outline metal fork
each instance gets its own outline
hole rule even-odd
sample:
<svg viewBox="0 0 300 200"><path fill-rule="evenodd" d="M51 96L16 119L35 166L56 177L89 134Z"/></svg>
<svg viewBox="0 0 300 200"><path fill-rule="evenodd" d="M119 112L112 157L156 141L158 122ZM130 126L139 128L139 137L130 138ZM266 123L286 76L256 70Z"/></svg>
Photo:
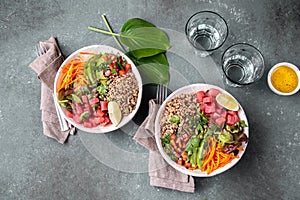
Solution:
<svg viewBox="0 0 300 200"><path fill-rule="evenodd" d="M37 56L40 56L46 53L47 51L46 47L43 47L45 46L41 43L39 43L34 47L36 48L36 52Z"/></svg>
<svg viewBox="0 0 300 200"><path fill-rule="evenodd" d="M59 121L60 127L62 131L70 130L68 129L70 128L67 122L63 116L61 109L60 109L58 104L55 99L55 97L53 94L53 98L55 106L55 107ZM44 55L47 51L46 47L41 43L39 43L34 47L36 48L36 52L37 56L39 56Z"/></svg>
<svg viewBox="0 0 300 200"><path fill-rule="evenodd" d="M167 97L168 95L167 87L161 84L159 84L158 86L157 84L156 97L157 103L158 105L162 105L162 104Z"/></svg>

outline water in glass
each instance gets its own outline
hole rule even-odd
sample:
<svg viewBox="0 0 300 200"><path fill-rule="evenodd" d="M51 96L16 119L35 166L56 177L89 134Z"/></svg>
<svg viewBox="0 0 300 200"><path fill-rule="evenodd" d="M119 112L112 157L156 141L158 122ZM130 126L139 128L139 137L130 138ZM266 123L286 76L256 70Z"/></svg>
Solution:
<svg viewBox="0 0 300 200"><path fill-rule="evenodd" d="M233 56L228 58L224 60L224 70L226 75L230 80L235 82L238 83L247 83L252 81L254 73L254 66L250 59L242 55L235 55Z"/></svg>
<svg viewBox="0 0 300 200"><path fill-rule="evenodd" d="M220 34L216 28L210 25L204 24L200 24L197 26L192 28L189 33L189 37L194 47L195 46L197 49L201 49L205 50L209 49L213 49L219 46L220 42Z"/></svg>

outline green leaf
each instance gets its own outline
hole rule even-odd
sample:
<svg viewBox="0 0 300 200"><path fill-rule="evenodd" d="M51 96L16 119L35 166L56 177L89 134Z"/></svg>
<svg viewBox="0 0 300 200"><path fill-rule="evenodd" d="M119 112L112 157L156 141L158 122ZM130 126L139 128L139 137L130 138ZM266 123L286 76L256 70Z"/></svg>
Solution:
<svg viewBox="0 0 300 200"><path fill-rule="evenodd" d="M125 22L121 29L121 33L119 34L106 31L89 26L88 29L94 31L114 36L120 37L122 43L129 47L130 51L134 51L140 49L154 49L152 50L147 50L149 54L144 57L152 56L158 53L153 50L157 51L157 49L165 51L171 47L171 44L169 43L169 39L166 33L152 24L146 21L139 18L133 18ZM140 56L141 52L136 53L137 58L141 58Z"/></svg>
<svg viewBox="0 0 300 200"><path fill-rule="evenodd" d="M155 27L142 27L140 28L128 29L120 34L120 39L123 44L129 47L130 50L133 51L141 49L157 49L161 51L165 51L169 49L171 46L170 42L169 44L169 39L165 32ZM153 55L151 51L149 56Z"/></svg>
<svg viewBox="0 0 300 200"><path fill-rule="evenodd" d="M131 29L145 27L154 27L156 26L142 19L138 18L133 18L131 19L130 19L124 23L122 27L121 32L124 32Z"/></svg>
<svg viewBox="0 0 300 200"><path fill-rule="evenodd" d="M127 56L131 58L131 60L134 60L132 61L139 65L144 64L154 63L163 65L168 67L169 65L168 61L165 54L163 53L158 54L153 56L145 57L138 59L131 53L133 52L130 52L126 53Z"/></svg>
<svg viewBox="0 0 300 200"><path fill-rule="evenodd" d="M135 62L142 77L144 85L145 84L151 83L158 84L167 84L169 81L169 65L165 55L161 53L154 56L148 57L143 58L139 60L135 60Z"/></svg>
<svg viewBox="0 0 300 200"><path fill-rule="evenodd" d="M107 94L108 86L106 85L100 85L95 89L100 93L98 94L106 95Z"/></svg>
<svg viewBox="0 0 300 200"><path fill-rule="evenodd" d="M239 123L240 127L244 128L248 126L247 125L244 120L240 120Z"/></svg>
<svg viewBox="0 0 300 200"><path fill-rule="evenodd" d="M80 115L80 119L84 121L90 116L88 112L84 112Z"/></svg>
<svg viewBox="0 0 300 200"><path fill-rule="evenodd" d="M153 56L158 54L163 53L166 51L162 49L149 48L145 48L143 49L138 49L130 51L130 54L136 58L137 59L141 59L141 58Z"/></svg>
<svg viewBox="0 0 300 200"><path fill-rule="evenodd" d="M170 144L170 134L166 134L162 139L161 137L162 146L165 146L166 144Z"/></svg>
<svg viewBox="0 0 300 200"><path fill-rule="evenodd" d="M71 94L72 99L73 101L78 103L82 103L81 98L80 100L80 96L79 98L76 94Z"/></svg>
<svg viewBox="0 0 300 200"><path fill-rule="evenodd" d="M188 141L186 145L185 151L189 152L194 148L199 147L200 141L200 139L196 137L191 137Z"/></svg>
<svg viewBox="0 0 300 200"><path fill-rule="evenodd" d="M141 28L150 27L154 27L156 26L142 19L138 18L131 18L133 19L129 19L127 22L126 21L122 27L121 31L122 33L127 31L131 29ZM152 56L166 51L162 49L148 48L144 48L142 49L136 49L134 50L130 49L130 51L131 55L135 57L136 59L140 59L140 58Z"/></svg>
<svg viewBox="0 0 300 200"><path fill-rule="evenodd" d="M140 73L144 84L160 84L167 85L167 84L169 81L169 74L168 67L164 66L160 66L159 64L151 63L147 64L143 64L138 67Z"/></svg>
<svg viewBox="0 0 300 200"><path fill-rule="evenodd" d="M119 37L121 42L128 47L130 52L126 54L131 58L138 68L145 84L148 83L167 84L169 80L169 65L166 57L164 54L171 46L169 39L166 33L152 24L146 21L139 18L133 18L125 22L121 30L120 34L115 33L106 31L89 26L88 29L94 31L105 34L111 35L115 37Z"/></svg>
<svg viewBox="0 0 300 200"><path fill-rule="evenodd" d="M168 120L173 123L178 124L180 123L180 118L176 115L173 116L173 117Z"/></svg>
<svg viewBox="0 0 300 200"><path fill-rule="evenodd" d="M220 134L219 138L218 138L221 143L222 146L226 145L224 144L227 143L232 143L233 141L233 137L231 133L226 131L224 131Z"/></svg>

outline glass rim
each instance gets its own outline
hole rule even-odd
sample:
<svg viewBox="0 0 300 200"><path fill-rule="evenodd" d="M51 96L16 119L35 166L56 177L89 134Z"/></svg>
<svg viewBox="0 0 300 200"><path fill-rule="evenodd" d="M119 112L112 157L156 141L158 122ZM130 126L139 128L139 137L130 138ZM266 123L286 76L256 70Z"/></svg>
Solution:
<svg viewBox="0 0 300 200"><path fill-rule="evenodd" d="M229 46L223 53L221 59L222 66L222 70L227 79L233 83L241 86L249 85L256 81L257 80L261 79L262 75L263 76L265 68L265 64L264 57L260 50L258 48L251 44L244 42L246 43L241 42L239 43L235 43ZM223 63L224 57L227 51L231 48L235 46L239 46L237 45L244 45L252 48L255 49L258 53L262 60L263 73L260 75L254 80L248 83L240 83L233 80L229 77L227 76L225 71L224 68L224 61Z"/></svg>
<svg viewBox="0 0 300 200"><path fill-rule="evenodd" d="M186 23L185 28L185 33L187 37L187 27L191 19L198 14L205 13L210 13L216 15L225 23L226 27L226 35L223 42L218 46L212 49L205 50L205 49L199 51L210 52L211 52L220 48L225 42L229 34L229 28L227 23L225 19L219 14L213 11L207 10L202 10L204 11L200 11L195 13L191 16L189 18ZM187 38L189 42L191 41ZM198 48L197 50L199 50Z"/></svg>

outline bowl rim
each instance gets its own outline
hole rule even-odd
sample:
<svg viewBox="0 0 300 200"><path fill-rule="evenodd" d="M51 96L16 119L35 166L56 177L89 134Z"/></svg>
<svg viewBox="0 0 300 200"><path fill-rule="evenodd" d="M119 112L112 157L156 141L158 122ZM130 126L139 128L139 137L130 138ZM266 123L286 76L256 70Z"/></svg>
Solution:
<svg viewBox="0 0 300 200"><path fill-rule="evenodd" d="M289 62L280 62L271 67L270 71L269 69L267 80L269 88L276 94L283 96L288 96L292 95L296 93L300 90L300 72L299 68L295 65ZM274 71L281 66L286 66L293 70L296 74L298 78L298 84L296 88L292 91L287 93L282 92L276 89L273 85L271 81L271 77Z"/></svg>
<svg viewBox="0 0 300 200"><path fill-rule="evenodd" d="M157 113L155 121L155 139L159 152L167 163L172 167L179 171L180 172L189 175L197 177L211 177L219 174L224 172L228 170L237 164L244 154L248 145L248 142L243 144L244 151L240 151L238 155L239 157L232 160L231 162L224 166L216 170L209 174L205 172L198 170L189 170L173 161L165 152L161 144L160 134L160 126L159 122L160 120L160 116L164 109L167 102L173 98L176 97L181 94L187 94L192 92L193 91L204 90L208 89L213 88L220 90L222 93L226 93L232 97L236 100L230 93L223 89L217 86L209 84L203 83L196 83L198 84L193 84L182 87L176 90L169 95L160 107ZM244 131L248 138L249 138L249 125L247 117L245 112L239 102L238 102L240 108L238 112L240 118L246 121L245 122L248 126L246 127Z"/></svg>
<svg viewBox="0 0 300 200"><path fill-rule="evenodd" d="M93 52L97 50L98 50L97 53L104 52L117 54L118 52L120 56L124 57L129 64L131 64L132 70L138 83L139 92L138 95L137 103L135 109L129 115L124 117L118 126L110 125L99 128L99 126L91 128L87 128L80 124L75 123L74 121L67 117L60 105L58 108L61 112L62 113L64 118L71 124L77 128L83 131L91 133L105 133L117 130L125 125L129 122L130 122L137 112L140 106L142 97L142 91L143 85L141 76L136 66L132 60L121 51L113 47L106 45L88 45L90 46L85 46L79 49L78 49L69 55L60 66L56 74L54 84L54 98L55 102L57 99L56 86L57 80L62 68L66 63L70 62L70 60L79 55L80 52L90 51ZM89 55L85 55L83 56L87 56ZM124 120L125 117L125 122Z"/></svg>

